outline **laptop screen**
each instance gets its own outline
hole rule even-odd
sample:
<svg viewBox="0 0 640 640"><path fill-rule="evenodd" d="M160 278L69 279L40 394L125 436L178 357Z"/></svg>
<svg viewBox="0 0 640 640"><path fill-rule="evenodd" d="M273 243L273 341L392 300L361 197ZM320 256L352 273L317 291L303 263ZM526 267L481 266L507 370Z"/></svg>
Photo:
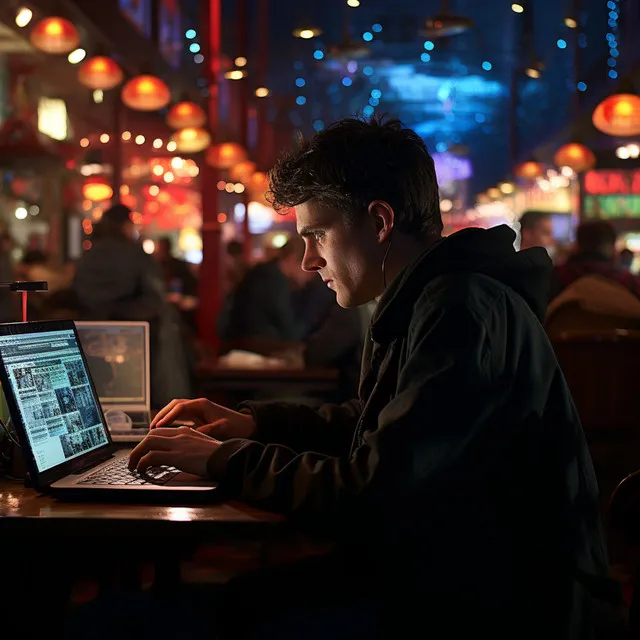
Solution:
<svg viewBox="0 0 640 640"><path fill-rule="evenodd" d="M119 405L146 404L147 374L148 369L146 365L147 353L147 337L148 325L144 323L87 323L77 322L76 326L95 387L102 404Z"/></svg>
<svg viewBox="0 0 640 640"><path fill-rule="evenodd" d="M109 442L87 374L76 337L72 330L56 330L0 336L0 348L5 369L34 457L39 472L45 471L104 445Z"/></svg>

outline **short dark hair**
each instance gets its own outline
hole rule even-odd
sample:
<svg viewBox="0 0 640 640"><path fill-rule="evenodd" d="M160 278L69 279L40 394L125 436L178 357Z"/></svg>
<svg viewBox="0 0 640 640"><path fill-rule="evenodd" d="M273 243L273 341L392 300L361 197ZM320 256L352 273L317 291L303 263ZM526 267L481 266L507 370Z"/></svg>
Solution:
<svg viewBox="0 0 640 640"><path fill-rule="evenodd" d="M546 220L550 218L550 214L548 212L532 210L524 212L519 221L521 231L527 229L534 229L540 221Z"/></svg>
<svg viewBox="0 0 640 640"><path fill-rule="evenodd" d="M577 227L576 238L578 250L582 252L598 252L604 249L608 249L615 246L617 235L615 229L611 223L604 221L593 221L582 223Z"/></svg>
<svg viewBox="0 0 640 640"><path fill-rule="evenodd" d="M439 236L443 228L439 202L439 193L434 162L423 141L414 131L403 127L398 120L349 118L336 122L306 141L300 140L296 148L281 157L269 173L270 189L267 197L276 210L294 207L313 199L320 204L333 208L344 214L348 222L353 223L364 216L370 203L376 200L385 201L394 209L397 227L403 232L422 237Z"/></svg>

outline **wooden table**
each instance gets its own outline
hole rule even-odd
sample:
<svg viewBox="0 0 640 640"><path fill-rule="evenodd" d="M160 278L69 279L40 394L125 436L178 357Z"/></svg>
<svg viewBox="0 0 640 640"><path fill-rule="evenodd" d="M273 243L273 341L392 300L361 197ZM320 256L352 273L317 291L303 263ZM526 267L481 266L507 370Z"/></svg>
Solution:
<svg viewBox="0 0 640 640"><path fill-rule="evenodd" d="M303 396L307 394L316 394L327 400L332 400L338 389L338 371L334 369L318 368L300 368L238 369L218 366L214 363L199 366L197 377L198 394L215 401L232 405L244 399L255 399L258 393L271 397Z"/></svg>
<svg viewBox="0 0 640 640"><path fill-rule="evenodd" d="M112 589L115 569L118 588L135 589L139 587L141 567L150 564L155 568L154 590L166 595L181 585L180 563L203 544L255 541L266 557L270 543L285 533L284 518L235 503L224 503L199 506L177 506L62 502L24 487L19 481L0 480L0 541L2 545L2 568L0 572L0 598L4 611L24 611L24 598L33 593L36 614L29 624L30 634L21 637L56 637L63 623L72 588L79 578L90 577L99 581L103 589ZM26 618L17 615L14 623L24 625ZM16 633L25 628L17 626Z"/></svg>

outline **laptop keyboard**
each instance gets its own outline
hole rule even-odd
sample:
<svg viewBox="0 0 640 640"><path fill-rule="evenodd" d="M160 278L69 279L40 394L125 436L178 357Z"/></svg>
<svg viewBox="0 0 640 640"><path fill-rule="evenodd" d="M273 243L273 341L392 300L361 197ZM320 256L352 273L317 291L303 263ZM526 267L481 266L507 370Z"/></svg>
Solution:
<svg viewBox="0 0 640 640"><path fill-rule="evenodd" d="M119 457L90 474L78 483L84 485L148 485L152 484L159 485L164 485L181 472L174 467L164 466L149 467L143 474L128 469L128 458L124 457Z"/></svg>

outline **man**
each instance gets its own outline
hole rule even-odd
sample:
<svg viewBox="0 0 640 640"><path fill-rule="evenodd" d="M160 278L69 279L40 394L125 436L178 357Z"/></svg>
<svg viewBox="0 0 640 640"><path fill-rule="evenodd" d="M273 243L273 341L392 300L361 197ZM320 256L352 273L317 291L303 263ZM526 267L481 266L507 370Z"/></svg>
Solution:
<svg viewBox="0 0 640 640"><path fill-rule="evenodd" d="M554 243L552 221L548 213L539 211L526 211L520 219L520 231L521 237L520 250L536 247L551 248Z"/></svg>
<svg viewBox="0 0 640 640"><path fill-rule="evenodd" d="M640 299L640 278L621 266L616 260L616 246L617 235L613 225L605 221L593 221L579 224L576 234L576 251L564 265L559 266L554 269L551 297L554 298L579 279L588 276L597 275L619 284Z"/></svg>
<svg viewBox="0 0 640 640"><path fill-rule="evenodd" d="M605 584L607 564L597 516L597 486L580 423L558 364L540 322L545 310L551 263L542 248L515 253L513 232L507 227L465 230L443 240L438 188L433 161L419 136L397 123L346 119L328 128L279 161L270 174L271 197L276 207L296 207L298 231L306 243L302 269L317 272L344 308L379 299L365 346L359 398L343 405L312 408L275 403L247 404L238 412L201 400L176 400L158 414L151 433L131 454L130 466L139 470L165 463L218 480L225 496L288 515L291 521L336 543L331 557L305 561L232 583L220 612L221 637L253 637L256 629L280 638L342 637L366 638L591 638L593 585ZM191 420L196 428L165 428Z"/></svg>
<svg viewBox="0 0 640 640"><path fill-rule="evenodd" d="M295 317L292 299L293 288L302 282L302 273L300 269L300 261L304 252L304 243L298 238L293 238L280 249L277 258L257 265L250 269L237 287L231 299L223 338L228 342L269 346L289 342L297 342L302 336L304 323Z"/></svg>

